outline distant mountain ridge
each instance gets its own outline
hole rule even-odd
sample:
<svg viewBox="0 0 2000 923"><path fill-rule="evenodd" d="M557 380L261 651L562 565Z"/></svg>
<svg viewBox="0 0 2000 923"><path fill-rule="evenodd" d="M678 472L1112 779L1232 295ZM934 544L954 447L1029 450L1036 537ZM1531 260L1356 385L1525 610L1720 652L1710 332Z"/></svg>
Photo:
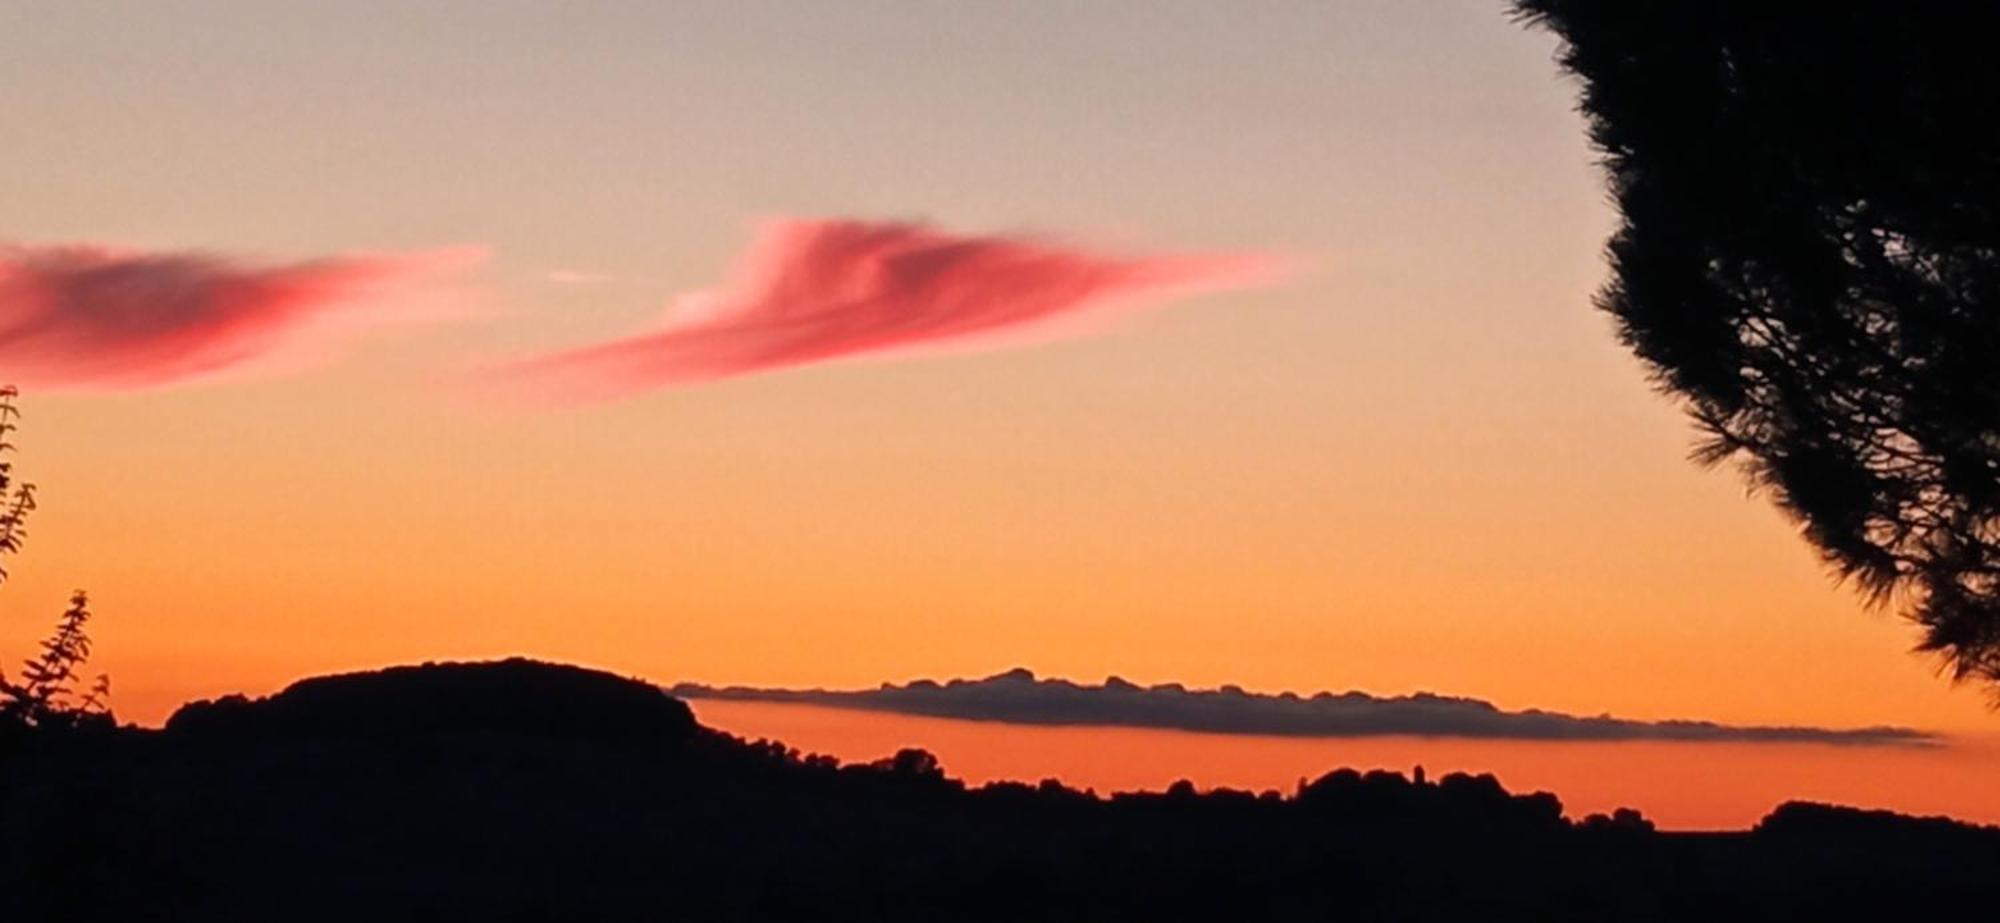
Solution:
<svg viewBox="0 0 2000 923"><path fill-rule="evenodd" d="M1843 729L1799 726L1739 726L1699 720L1644 721L1604 715L1589 717L1535 709L1507 711L1481 699L1427 693L1385 697L1354 691L1310 695L1252 693L1232 684L1211 690L1191 690L1176 682L1143 687L1113 675L1098 686L1038 677L1023 667L975 680L917 681L904 685L884 684L873 690L779 689L680 683L671 692L684 698L798 703L934 717L1038 725L1091 725L1170 729L1204 733L1323 737L1405 735L1540 740L1644 740L1926 746L1942 743L1939 735L1906 727L1882 726Z"/></svg>
<svg viewBox="0 0 2000 923"><path fill-rule="evenodd" d="M1347 918L1421 920L1888 918L2000 902L2000 829L1803 803L1782 806L1752 832L1696 835L1657 833L1634 811L1570 822L1553 794L1510 794L1493 777L1455 774L1432 780L1337 769L1286 793L1194 789L1097 797L1050 781L965 787L920 749L848 766L769 742L753 743L695 724L682 703L651 685L581 668L517 661L429 665L306 680L264 699L233 697L186 706L161 730L95 728L0 752L0 918L13 923L65 920L339 921L460 920L1278 920Z"/></svg>

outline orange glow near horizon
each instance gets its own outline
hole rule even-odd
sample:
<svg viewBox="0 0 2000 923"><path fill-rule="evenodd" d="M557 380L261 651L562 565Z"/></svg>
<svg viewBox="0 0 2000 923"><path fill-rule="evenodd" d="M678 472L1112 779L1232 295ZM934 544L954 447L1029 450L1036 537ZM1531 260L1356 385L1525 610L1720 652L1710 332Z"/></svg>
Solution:
<svg viewBox="0 0 2000 923"><path fill-rule="evenodd" d="M79 586L92 591L96 670L110 673L118 717L152 726L190 698L270 693L301 677L406 663L532 655L656 681L848 689L1030 668L1042 676L1278 691L1432 692L1581 715L1822 726L1905 725L1982 741L2000 730L1983 690L1941 680L1910 627L1835 585L1795 528L1730 472L1695 469L1686 415L1655 394L1592 300L1615 219L1551 35L1522 28L1489 0L1223 5L1163 0L1144 4L910 4L893 16L856 16L842 4L796 4L779 17L753 4L480 5L476 31L448 4L399 4L392 18L303 3L279 17L160 4L48 4L1 19L0 85L13 91L0 131L0 244L90 240L291 264L329 254L482 245L488 261L451 281L482 309L447 325L399 328L343 345L338 361L129 394L22 393L15 473L41 488L28 541L0 592L0 665L14 671ZM1277 253L1297 262L1285 286L1209 292L1133 318L1113 335L997 352L789 368L558 413L464 399L456 384L510 358L631 335L684 293L716 288L771 214L924 222L970 235L1048 234L1120 253ZM1058 774L1097 787L1197 781L1280 787L1334 764L1488 770L1588 811L1628 800L1670 824L1740 826L1785 797L1831 797L1999 821L2000 750L1969 745L1923 754L1854 748L1220 740L1161 732L999 729L885 716L729 711L706 705L721 726L860 758L925 745L963 776Z"/></svg>
<svg viewBox="0 0 2000 923"><path fill-rule="evenodd" d="M1145 729L1090 727L1034 727L862 712L798 705L698 700L690 703L703 723L750 739L767 738L848 761L871 761L913 744L937 754L948 775L975 785L997 780L1037 781L1050 777L1101 793L1161 789L1182 778L1205 788L1292 791L1298 783L1337 768L1386 769L1405 773L1420 764L1433 779L1449 772L1493 773L1513 792L1554 791L1571 817L1635 806L1665 830L1747 829L1785 800L1809 800L2000 824L2000 793L1989 784L1999 739L1961 741L1939 748L1643 742L1549 742L1400 737L1320 739L1201 734Z"/></svg>

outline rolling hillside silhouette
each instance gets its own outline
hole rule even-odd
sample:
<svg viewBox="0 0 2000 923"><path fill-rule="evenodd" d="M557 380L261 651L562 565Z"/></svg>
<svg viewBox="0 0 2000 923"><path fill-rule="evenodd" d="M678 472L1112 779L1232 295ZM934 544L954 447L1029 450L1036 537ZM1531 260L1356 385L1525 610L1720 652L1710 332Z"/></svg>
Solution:
<svg viewBox="0 0 2000 923"><path fill-rule="evenodd" d="M1164 792L1097 797L1050 782L965 788L920 749L869 764L845 764L702 727L684 704L649 684L575 667L515 661L430 665L304 680L267 699L226 698L184 706L161 731L91 725L66 734L9 742L0 759L0 920L922 920L1663 919L1895 915L1994 904L2000 897L2000 829L1820 805L1783 804L1752 831L1726 834L1660 834L1633 811L1571 823L1552 794L1509 794L1490 775L1411 780L1397 773L1332 771L1290 793L1198 792L1183 782Z"/></svg>

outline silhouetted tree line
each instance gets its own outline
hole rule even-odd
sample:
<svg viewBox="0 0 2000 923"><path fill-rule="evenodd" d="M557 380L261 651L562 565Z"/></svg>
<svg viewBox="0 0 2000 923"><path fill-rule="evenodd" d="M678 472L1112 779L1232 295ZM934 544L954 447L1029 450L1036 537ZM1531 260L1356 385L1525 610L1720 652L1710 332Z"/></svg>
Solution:
<svg viewBox="0 0 2000 923"><path fill-rule="evenodd" d="M2000 119L1999 3L1977 2L1730 0L1620 3L1597 0L1516 0L1517 13L1562 37L1561 64L1583 80L1582 104L1624 222L1608 245L1614 277L1598 300L1664 390L1683 399L1709 439L1695 454L1704 463L1739 460L1753 484L1768 491L1830 563L1879 604L1899 599L1956 676L2000 685Z"/></svg>
<svg viewBox="0 0 2000 923"><path fill-rule="evenodd" d="M427 666L306 680L269 699L226 698L184 706L163 728L68 736L0 766L0 920L80 920L1131 920L1851 918L1872 912L1882 918L2000 898L2000 830L1818 806L1786 805L1751 833L1663 835L1630 810L1570 823L1553 795L1512 795L1490 776L1333 771L1285 792L1199 791L1191 784L1105 798L1052 781L964 786L921 749L858 765L702 728L685 705L651 686L592 671L520 661Z"/></svg>

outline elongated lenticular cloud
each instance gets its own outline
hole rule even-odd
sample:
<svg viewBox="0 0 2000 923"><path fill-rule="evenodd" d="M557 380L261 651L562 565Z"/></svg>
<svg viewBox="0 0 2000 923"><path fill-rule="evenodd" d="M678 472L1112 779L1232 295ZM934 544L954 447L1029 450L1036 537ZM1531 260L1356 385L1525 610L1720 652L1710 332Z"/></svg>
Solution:
<svg viewBox="0 0 2000 923"><path fill-rule="evenodd" d="M833 360L988 349L1090 333L1133 311L1175 296L1263 284L1279 275L1276 260L1260 255L1191 254L1121 258L1018 238L957 236L916 224L829 220L782 219L766 223L724 286L679 296L661 327L629 337L528 360L514 367L536 385L551 385L564 397L602 399Z"/></svg>
<svg viewBox="0 0 2000 923"><path fill-rule="evenodd" d="M0 364L11 380L37 387L71 389L138 389L165 386L276 361L298 361L327 351L361 328L437 318L444 303L424 285L438 275L467 267L483 257L479 251L465 248L406 255L337 257L266 267L203 253L126 251L93 245L0 247Z"/></svg>

